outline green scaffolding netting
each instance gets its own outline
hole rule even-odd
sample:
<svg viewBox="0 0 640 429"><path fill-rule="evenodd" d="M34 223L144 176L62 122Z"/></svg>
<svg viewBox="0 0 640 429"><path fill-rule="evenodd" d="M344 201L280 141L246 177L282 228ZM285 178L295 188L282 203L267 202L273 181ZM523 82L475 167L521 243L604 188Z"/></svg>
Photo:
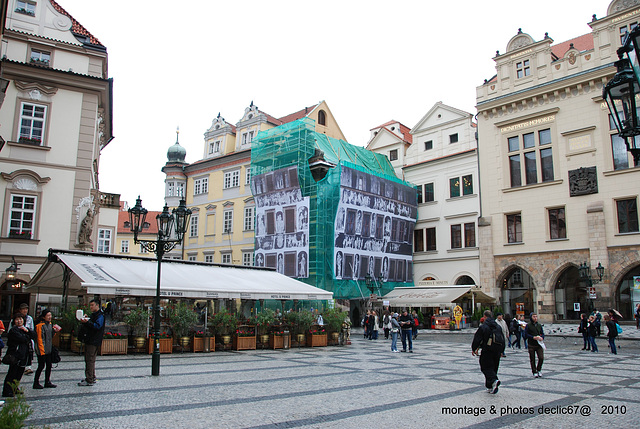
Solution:
<svg viewBox="0 0 640 429"><path fill-rule="evenodd" d="M368 289L364 281L335 279L333 271L334 230L336 213L340 200L341 179L340 177L342 165L401 184L414 187L395 176L395 172L388 159L384 156L350 144L345 141L329 137L315 131L315 122L307 117L275 128L259 132L252 142L251 161L252 177L287 167L296 166L302 195L310 198L309 213L309 268L308 277L297 279L311 285L333 292L336 299L352 299L367 298L373 292L382 296L397 286L413 286L413 283L389 281L377 284L373 290ZM329 170L324 178L316 182L309 167L309 159L316 154L316 149L320 149L324 154L324 161L336 165Z"/></svg>

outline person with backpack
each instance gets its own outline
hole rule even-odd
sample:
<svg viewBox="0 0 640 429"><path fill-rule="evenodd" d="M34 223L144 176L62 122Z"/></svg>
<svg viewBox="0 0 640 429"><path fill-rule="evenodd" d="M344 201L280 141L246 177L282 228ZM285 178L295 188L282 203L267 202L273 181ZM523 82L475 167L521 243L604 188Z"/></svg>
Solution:
<svg viewBox="0 0 640 429"><path fill-rule="evenodd" d="M384 335L385 339L389 339L389 334L392 326L391 319L392 318L390 313L388 309L384 311L383 322Z"/></svg>
<svg viewBox="0 0 640 429"><path fill-rule="evenodd" d="M521 344L520 342L521 338L521 334L520 325L518 321L518 317L517 315L511 320L510 327L510 335L514 335L515 336L515 340L511 343L512 345L512 349L516 348L521 349Z"/></svg>
<svg viewBox="0 0 640 429"><path fill-rule="evenodd" d="M534 378L538 378L542 377L541 371L544 359L544 334L542 326L538 322L538 315L535 313L531 313L530 317L530 321L526 326L524 333L528 341L528 348L532 373ZM536 365L536 355L538 361Z"/></svg>
<svg viewBox="0 0 640 429"><path fill-rule="evenodd" d="M618 324L608 314L604 316L605 323L608 329L607 337L608 337L610 349L612 354L617 354L617 351L615 343L615 339L618 335Z"/></svg>
<svg viewBox="0 0 640 429"><path fill-rule="evenodd" d="M481 371L485 377L485 385L488 393L496 394L501 383L497 375L501 356L505 348L505 339L502 329L493 318L493 313L489 310L485 310L484 315L484 323L479 327L474 335L471 347L473 356L480 356L479 360Z"/></svg>

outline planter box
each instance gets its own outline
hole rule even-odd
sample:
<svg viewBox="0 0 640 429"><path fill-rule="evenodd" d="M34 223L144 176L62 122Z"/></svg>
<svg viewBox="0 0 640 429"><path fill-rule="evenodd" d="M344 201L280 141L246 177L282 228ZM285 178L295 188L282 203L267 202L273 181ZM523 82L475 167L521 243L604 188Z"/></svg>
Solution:
<svg viewBox="0 0 640 429"><path fill-rule="evenodd" d="M256 337L255 335L247 337L239 337L236 335L233 336L233 350L256 350Z"/></svg>
<svg viewBox="0 0 640 429"><path fill-rule="evenodd" d="M111 355L120 354L127 355L128 339L126 338L122 338L120 339L103 339L100 347L98 353L100 355Z"/></svg>
<svg viewBox="0 0 640 429"><path fill-rule="evenodd" d="M204 344L205 337L193 337L193 352L204 352L204 348L205 342ZM210 351L213 352L215 351L215 337L209 337L208 340L209 338Z"/></svg>
<svg viewBox="0 0 640 429"><path fill-rule="evenodd" d="M310 347L316 347L327 346L327 334L321 334L317 335L309 334L307 336L307 345Z"/></svg>
<svg viewBox="0 0 640 429"><path fill-rule="evenodd" d="M169 338L167 339L161 338L159 341L160 349L160 353L172 353L173 347L173 338ZM149 354L153 354L153 347L154 343L153 339L149 338L148 341L148 350Z"/></svg>
<svg viewBox="0 0 640 429"><path fill-rule="evenodd" d="M271 334L269 337L269 348L274 349L280 349L284 348L284 339L285 335L275 335ZM289 340L289 344L291 344L290 338ZM289 334L285 336L289 337Z"/></svg>

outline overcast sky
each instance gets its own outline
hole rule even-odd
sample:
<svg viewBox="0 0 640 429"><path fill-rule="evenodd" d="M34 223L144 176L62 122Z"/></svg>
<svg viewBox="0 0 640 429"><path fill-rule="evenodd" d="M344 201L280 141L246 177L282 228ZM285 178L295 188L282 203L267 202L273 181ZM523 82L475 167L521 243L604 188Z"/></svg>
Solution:
<svg viewBox="0 0 640 429"><path fill-rule="evenodd" d="M542 0L528 4L505 0L484 1L351 1L264 1L244 0L175 2L163 0L58 0L59 4L105 45L109 55L109 74L114 80L113 130L115 139L103 150L100 167L100 190L118 194L132 206L139 193L147 210L160 210L164 200L164 175L160 170L166 161L166 151L176 140L176 127L180 126L180 143L186 150L189 164L203 158L204 134L219 111L229 123L235 124L252 101L263 111L278 118L325 99L350 144L365 146L371 128L393 119L411 128L438 101L475 114L476 87L495 74L494 52L505 53L506 45L519 29L540 41L547 31L556 44L590 32L591 16L605 17L609 0L556 1Z"/></svg>

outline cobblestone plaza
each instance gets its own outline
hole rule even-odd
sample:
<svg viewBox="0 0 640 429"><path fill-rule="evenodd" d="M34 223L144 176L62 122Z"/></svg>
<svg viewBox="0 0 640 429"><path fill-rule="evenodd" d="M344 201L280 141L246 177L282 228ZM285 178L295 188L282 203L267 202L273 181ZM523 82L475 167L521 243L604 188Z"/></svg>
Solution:
<svg viewBox="0 0 640 429"><path fill-rule="evenodd" d="M422 330L414 346L414 353L390 353L390 340L367 341L354 331L352 346L291 349L286 351L261 350L242 352L191 353L162 355L160 377L150 377L151 358L146 355L112 356L97 357L98 383L92 387L78 387L77 383L83 376L83 358L67 353L51 377L57 389L33 390L30 385L32 376L24 376L22 385L33 413L26 424L56 428L149 428L182 427L256 428L281 427L345 428L414 426L459 428L468 427L520 427L535 428L616 425L620 427L636 427L640 418L640 343L631 338L620 341L621 348L617 357L608 353L606 338L599 339L600 354L581 351L581 340L576 337L548 336L542 379L532 379L527 351L507 352L507 357L502 359L499 374L502 384L497 395L486 394L477 358L470 356L471 330L457 335Z"/></svg>

